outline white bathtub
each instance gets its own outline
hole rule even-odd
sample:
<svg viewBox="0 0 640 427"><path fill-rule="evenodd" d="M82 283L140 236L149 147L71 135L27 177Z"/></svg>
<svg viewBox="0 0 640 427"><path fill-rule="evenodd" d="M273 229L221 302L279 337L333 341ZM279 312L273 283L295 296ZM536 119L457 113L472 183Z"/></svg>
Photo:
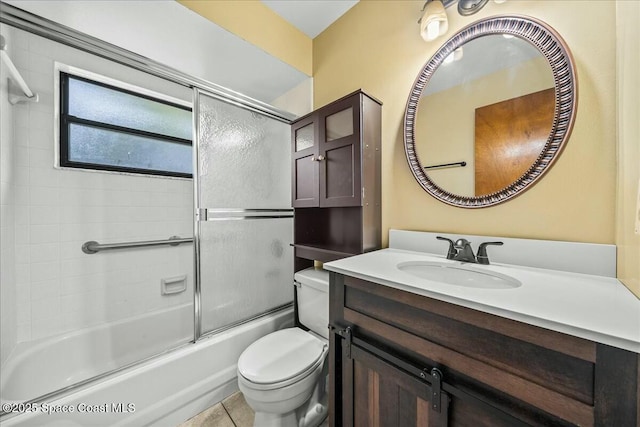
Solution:
<svg viewBox="0 0 640 427"><path fill-rule="evenodd" d="M221 400L237 390L236 375L236 363L242 351L258 338L292 323L292 308L255 320L178 349L90 384L55 400L48 400L44 409L74 411L47 414L40 411L2 418L2 427L45 425L110 426L174 426ZM3 403L20 401L58 389L163 350L167 344L190 340L184 329L175 326L192 320L192 306L188 304L156 315L146 315L107 326L97 327L16 349L3 368L1 395ZM116 412L129 406L130 412Z"/></svg>

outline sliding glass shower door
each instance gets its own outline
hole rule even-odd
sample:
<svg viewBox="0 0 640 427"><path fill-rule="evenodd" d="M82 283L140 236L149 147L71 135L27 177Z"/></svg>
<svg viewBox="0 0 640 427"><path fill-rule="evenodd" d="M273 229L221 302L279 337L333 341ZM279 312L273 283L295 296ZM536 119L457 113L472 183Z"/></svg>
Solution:
<svg viewBox="0 0 640 427"><path fill-rule="evenodd" d="M293 297L293 253L290 244L293 240L293 213L290 195L290 128L288 124L267 116L222 101L201 91L195 90L197 148L196 229L196 249L199 253L197 269L199 281L199 292L200 330L202 334L228 327L290 303Z"/></svg>

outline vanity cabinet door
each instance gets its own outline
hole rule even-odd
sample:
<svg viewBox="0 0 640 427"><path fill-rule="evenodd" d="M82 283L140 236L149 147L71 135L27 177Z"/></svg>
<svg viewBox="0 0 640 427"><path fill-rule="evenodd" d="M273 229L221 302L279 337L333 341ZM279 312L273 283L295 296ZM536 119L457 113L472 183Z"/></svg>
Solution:
<svg viewBox="0 0 640 427"><path fill-rule="evenodd" d="M436 411L431 406L432 390L430 385L375 356L362 348L352 345L349 357L342 357L342 421L341 426L372 427L372 426L399 427L421 426L426 427L442 427L447 426L449 395L442 391L440 395L440 408Z"/></svg>

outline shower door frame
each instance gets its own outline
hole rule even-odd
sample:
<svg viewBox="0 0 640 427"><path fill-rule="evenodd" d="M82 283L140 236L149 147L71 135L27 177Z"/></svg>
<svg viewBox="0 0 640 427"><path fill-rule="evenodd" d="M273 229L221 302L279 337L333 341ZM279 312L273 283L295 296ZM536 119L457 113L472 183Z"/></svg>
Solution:
<svg viewBox="0 0 640 427"><path fill-rule="evenodd" d="M272 110L268 115L264 110L238 102L232 101L220 95L194 86L192 99L193 141L193 180L194 202L194 234L193 238L194 262L194 343L201 339L288 308L293 307L293 301L258 314L249 318L240 320L210 331L202 333L202 296L201 251L200 247L201 239L201 229L200 225L201 221L218 220L242 220L257 219L294 218L294 207L283 209L254 209L250 208L234 209L209 209L201 207L200 196L200 171L199 162L201 135L199 127L200 105L200 96L204 95L246 110L252 111L265 116L270 119L277 120L286 124L291 124L291 120L274 115Z"/></svg>
<svg viewBox="0 0 640 427"><path fill-rule="evenodd" d="M222 101L263 115L290 125L298 116L275 108L270 105L208 81L188 74L148 58L21 9L3 2L0 11L0 23L7 25L12 27L111 61L194 90L192 99L194 135L194 161L197 161L198 140L195 125L198 109L197 91ZM29 400L23 403L38 403L59 398L84 387L118 373L153 360L197 342L201 338L221 332L221 328L201 335L200 304L200 271L199 220L202 215L196 210L194 218L194 313L196 318L194 322L194 339L190 342L166 349L159 353L109 371ZM256 316L251 319L232 324L222 329L226 329L289 307L292 302ZM195 197L198 186L197 165L194 164L193 186ZM4 420L15 417L17 413L6 413L0 410L0 419ZM194 199L195 206L198 199Z"/></svg>

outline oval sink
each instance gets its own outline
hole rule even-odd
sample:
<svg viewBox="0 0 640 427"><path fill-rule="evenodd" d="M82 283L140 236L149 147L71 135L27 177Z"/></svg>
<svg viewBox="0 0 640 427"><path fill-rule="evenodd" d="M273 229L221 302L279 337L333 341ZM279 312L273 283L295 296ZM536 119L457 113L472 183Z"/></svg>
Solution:
<svg viewBox="0 0 640 427"><path fill-rule="evenodd" d="M486 289L510 289L519 287L523 284L515 278L497 272L482 270L465 265L425 261L411 261L397 264L398 269L414 276L421 278L453 285L473 288Z"/></svg>

